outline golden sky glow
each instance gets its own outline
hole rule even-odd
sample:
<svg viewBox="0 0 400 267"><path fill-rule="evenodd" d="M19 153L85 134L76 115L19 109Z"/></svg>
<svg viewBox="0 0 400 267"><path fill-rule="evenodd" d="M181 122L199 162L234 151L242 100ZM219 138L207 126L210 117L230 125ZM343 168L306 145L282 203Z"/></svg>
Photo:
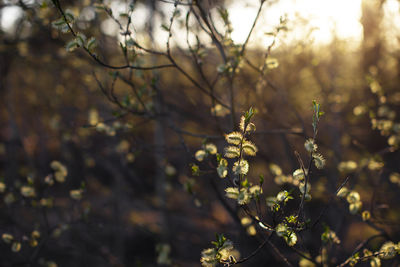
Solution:
<svg viewBox="0 0 400 267"><path fill-rule="evenodd" d="M287 35L287 39L303 39L310 29L313 29L310 38L317 43L327 43L332 40L334 30L339 38L358 40L362 37L362 25L360 24L361 10L361 0L281 0L276 4L265 7L257 27L253 41L263 41L264 32L269 31L273 25L277 25L281 16L287 15L289 22L289 30L292 32ZM250 1L235 1L231 8L231 21L235 30L232 37L238 42L243 42L247 33L251 26L253 18L257 9L258 0L252 0ZM308 26L304 26L298 22L308 20ZM245 6L244 2L250 3Z"/></svg>
<svg viewBox="0 0 400 267"><path fill-rule="evenodd" d="M289 43L294 40L302 40L308 43L321 44L329 43L334 36L348 40L356 46L362 39L362 26L360 22L361 14L361 0L281 0L271 5L266 2L256 28L253 34L249 45L263 47L269 44L270 38L264 34L270 31L279 23L279 18L286 15L289 21L288 25L289 31L281 37L279 42ZM259 0L233 1L227 6L234 31L231 36L236 43L241 43L245 40L258 8ZM400 21L399 2L395 0L386 0L384 8L385 14L384 26L392 41L397 40L396 36L400 30ZM22 15L22 10L16 6L3 8L1 16L0 27L6 31L12 31L17 21ZM139 32L144 29L144 24L149 14L147 7L138 3L133 18L135 29ZM100 25L104 33L115 36L119 34L118 27L111 19L107 19ZM114 1L109 1L114 14L123 13L127 5L125 1ZM156 46L163 46L168 35L158 27L155 34L158 38ZM184 32L178 29L174 29L175 35L180 36L176 41L184 47L187 43L183 40ZM160 7L168 14L172 13L173 5L159 2ZM156 24L161 24L161 18L156 17ZM88 13L89 9L84 9L80 13ZM213 13L217 17L215 9Z"/></svg>

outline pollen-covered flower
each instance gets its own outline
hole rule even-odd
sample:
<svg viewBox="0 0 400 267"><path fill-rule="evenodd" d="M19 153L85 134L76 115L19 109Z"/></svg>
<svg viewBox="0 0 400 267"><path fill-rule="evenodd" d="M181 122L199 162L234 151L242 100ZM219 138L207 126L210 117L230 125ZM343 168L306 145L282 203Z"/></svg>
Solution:
<svg viewBox="0 0 400 267"><path fill-rule="evenodd" d="M68 174L68 172L66 166L65 166L58 161L52 161L50 165L52 169L53 169L55 173L54 172L54 177L57 182L61 183L65 182L65 179Z"/></svg>
<svg viewBox="0 0 400 267"><path fill-rule="evenodd" d="M397 253L398 248L397 247L392 241L388 241L384 243L381 248L380 251L382 253L380 257L383 259L391 259L395 257Z"/></svg>
<svg viewBox="0 0 400 267"><path fill-rule="evenodd" d="M257 146L256 148L255 144L250 141L245 140L242 144L242 148L245 154L251 156L255 156L257 151L258 151Z"/></svg>
<svg viewBox="0 0 400 267"><path fill-rule="evenodd" d="M216 257L217 255L217 250L214 248L210 248L203 250L201 253L201 257L200 261L203 267L213 267L217 265L218 263L218 261Z"/></svg>
<svg viewBox="0 0 400 267"><path fill-rule="evenodd" d="M225 189L226 195L226 197L233 199L237 199L239 194L239 192L238 188L230 187L229 187Z"/></svg>
<svg viewBox="0 0 400 267"><path fill-rule="evenodd" d="M325 243L329 243L340 244L341 242L339 238L337 236L335 232L328 228L327 228L323 234L321 236L321 240Z"/></svg>
<svg viewBox="0 0 400 267"><path fill-rule="evenodd" d="M249 192L246 188L241 188L239 193L237 199L239 205L244 205L249 203L251 198L251 196Z"/></svg>
<svg viewBox="0 0 400 267"><path fill-rule="evenodd" d="M243 217L241 220L241 222L242 226L246 227L250 225L252 223L252 219L249 217Z"/></svg>
<svg viewBox="0 0 400 267"><path fill-rule="evenodd" d="M208 144L205 144L204 148L207 153L212 154L212 155L217 153L217 148L215 144L211 143L206 143Z"/></svg>
<svg viewBox="0 0 400 267"><path fill-rule="evenodd" d="M12 252L19 252L21 249L21 243L16 241L12 243L11 248Z"/></svg>
<svg viewBox="0 0 400 267"><path fill-rule="evenodd" d="M229 109L228 109L224 107L220 104L216 104L215 106L211 108L211 113L218 117L223 117L229 114L230 113Z"/></svg>
<svg viewBox="0 0 400 267"><path fill-rule="evenodd" d="M347 196L350 192L350 191L347 187L343 187L338 191L337 196L341 198L347 197Z"/></svg>
<svg viewBox="0 0 400 267"><path fill-rule="evenodd" d="M353 161L347 161L343 162L340 162L338 166L338 170L341 172L346 173L352 172L357 169L357 163Z"/></svg>
<svg viewBox="0 0 400 267"><path fill-rule="evenodd" d="M282 170L277 164L271 163L269 164L269 168L271 172L274 176L277 176L282 174Z"/></svg>
<svg viewBox="0 0 400 267"><path fill-rule="evenodd" d="M239 148L238 148L234 146L229 146L225 148L225 157L230 158L235 158L240 156L240 153Z"/></svg>
<svg viewBox="0 0 400 267"><path fill-rule="evenodd" d="M200 162L203 161L206 155L206 152L203 150L198 150L195 154L195 156L196 160Z"/></svg>
<svg viewBox="0 0 400 267"><path fill-rule="evenodd" d="M6 189L6 187L5 183L1 182L0 183L0 193L4 193Z"/></svg>
<svg viewBox="0 0 400 267"><path fill-rule="evenodd" d="M306 150L309 152L313 152L317 151L318 146L316 145L318 144L315 144L314 140L310 138L311 139L307 139L304 145Z"/></svg>
<svg viewBox="0 0 400 267"><path fill-rule="evenodd" d="M282 223L280 224L278 224L275 229L277 235L281 237L284 236L284 235L287 231L287 227Z"/></svg>
<svg viewBox="0 0 400 267"><path fill-rule="evenodd" d="M305 192L305 183L301 183L299 186L299 189L302 194L306 193ZM308 194L310 192L311 188L311 184L309 183L307 183L307 190L306 194Z"/></svg>
<svg viewBox="0 0 400 267"><path fill-rule="evenodd" d="M292 231L288 231L284 237L284 239L286 242L288 246L294 246L297 242L297 235Z"/></svg>
<svg viewBox="0 0 400 267"><path fill-rule="evenodd" d="M239 132L232 132L230 133L225 135L225 137L226 141L230 144L239 145L241 141L243 138L242 134Z"/></svg>
<svg viewBox="0 0 400 267"><path fill-rule="evenodd" d="M20 189L20 193L25 197L34 197L35 195L35 191L33 187L29 186L22 186Z"/></svg>
<svg viewBox="0 0 400 267"><path fill-rule="evenodd" d="M53 175L51 174L47 175L44 179L44 182L50 186L52 186L54 183Z"/></svg>
<svg viewBox="0 0 400 267"><path fill-rule="evenodd" d="M222 246L218 251L218 255L220 256L220 262L224 262L228 260L234 247L232 241L228 240L226 240Z"/></svg>
<svg viewBox="0 0 400 267"><path fill-rule="evenodd" d="M168 176L172 176L176 175L177 171L175 167L172 164L168 163L167 163L165 167L165 172Z"/></svg>
<svg viewBox="0 0 400 267"><path fill-rule="evenodd" d="M296 169L293 173L293 178L296 180L303 181L305 179L305 175L303 170L301 169Z"/></svg>
<svg viewBox="0 0 400 267"><path fill-rule="evenodd" d="M35 230L31 233L31 237L36 239L40 238L40 232L36 230Z"/></svg>
<svg viewBox="0 0 400 267"><path fill-rule="evenodd" d="M2 235L2 239L4 242L9 244L10 243L14 240L14 238L11 234L5 233L3 234Z"/></svg>
<svg viewBox="0 0 400 267"><path fill-rule="evenodd" d="M80 200L82 198L83 190L81 189L77 189L73 190L70 190L70 197L75 200Z"/></svg>
<svg viewBox="0 0 400 267"><path fill-rule="evenodd" d="M237 175L246 175L248 173L249 169L249 165L247 161L246 160L242 160L234 163L232 171Z"/></svg>
<svg viewBox="0 0 400 267"><path fill-rule="evenodd" d="M322 169L325 165L325 161L324 157L320 154L318 153L313 155L314 163L317 169Z"/></svg>
<svg viewBox="0 0 400 267"><path fill-rule="evenodd" d="M281 223L282 224L278 224L275 229L277 235L283 238L289 246L294 246L297 242L297 237L295 233L288 228L285 224Z"/></svg>
<svg viewBox="0 0 400 267"><path fill-rule="evenodd" d="M254 123L249 122L246 127L246 132L254 132L256 129L256 125L255 127ZM245 117L243 116L241 116L239 127L241 131L244 131L245 121Z"/></svg>
<svg viewBox="0 0 400 267"><path fill-rule="evenodd" d="M287 180L288 177L284 175L279 175L274 178L274 182L279 185L282 185L287 182L288 178Z"/></svg>
<svg viewBox="0 0 400 267"><path fill-rule="evenodd" d="M396 183L400 184L400 174L396 172L394 172L390 174L389 178L391 182L396 184Z"/></svg>
<svg viewBox="0 0 400 267"><path fill-rule="evenodd" d="M279 192L276 197L276 199L277 201L286 203L289 200L293 198L291 197L290 196L289 191L288 193L285 189L284 191Z"/></svg>
<svg viewBox="0 0 400 267"><path fill-rule="evenodd" d="M368 169L370 169L372 171L376 171L382 169L382 168L384 165L384 163L373 159L371 159L368 163Z"/></svg>
<svg viewBox="0 0 400 267"><path fill-rule="evenodd" d="M263 193L262 188L258 185L254 185L250 187L249 190L250 193L253 197L258 196Z"/></svg>
<svg viewBox="0 0 400 267"><path fill-rule="evenodd" d="M352 192L348 192L350 193L348 194L346 199L348 203L354 203L360 201L360 196L358 192L356 191L350 191Z"/></svg>
<svg viewBox="0 0 400 267"><path fill-rule="evenodd" d="M351 214L356 214L360 211L362 207L362 202L360 201L356 201L358 202L351 203L349 206L349 210Z"/></svg>
<svg viewBox="0 0 400 267"><path fill-rule="evenodd" d="M396 146L396 147L400 145L400 136L398 135L391 135L388 139L387 141L390 146Z"/></svg>
<svg viewBox="0 0 400 267"><path fill-rule="evenodd" d="M232 263L236 262L235 257L236 255L239 256L236 250L234 250L233 244L230 240L226 239L224 239L222 244L218 243L218 247L205 249L201 252L201 257L200 261L202 266L205 267L214 267L218 265L220 263Z"/></svg>
<svg viewBox="0 0 400 267"><path fill-rule="evenodd" d="M225 178L227 176L228 172L228 163L226 159L222 158L219 162L219 164L217 168L217 172L220 178Z"/></svg>
<svg viewBox="0 0 400 267"><path fill-rule="evenodd" d="M369 211L365 210L362 212L362 217L363 221L368 221L371 217L371 213Z"/></svg>

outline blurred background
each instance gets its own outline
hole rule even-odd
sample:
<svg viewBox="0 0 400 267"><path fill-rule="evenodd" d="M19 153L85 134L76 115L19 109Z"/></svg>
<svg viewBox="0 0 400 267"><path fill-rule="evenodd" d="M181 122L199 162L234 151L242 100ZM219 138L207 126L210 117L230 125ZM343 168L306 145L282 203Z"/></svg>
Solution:
<svg viewBox="0 0 400 267"><path fill-rule="evenodd" d="M315 172L311 180L313 200L306 203L306 215L314 221L328 202L330 206L316 230L302 234L300 249L314 258L321 254L321 234L326 224L341 238L341 245L329 248L331 265L339 264L348 258L359 243L378 233L399 242L400 208L399 204L400 169L398 147L400 143L400 2L396 0L277 0L265 1L249 40L248 36L260 6L260 1L199 1L201 9L181 1L172 28L169 19L175 14L174 1L92 1L60 1L61 7L74 15L74 30L96 38L97 47L91 52L108 65L119 66L130 64L146 67L171 63L165 53L169 50L176 64L170 68L141 69L112 68L99 64L82 47L72 51L66 44L74 38L70 33L63 33L51 24L62 16L49 0L1 0L0 7L0 232L4 236L0 244L0 266L200 266L200 254L215 238L215 233L224 233L245 258L260 244L256 234L240 226L240 218L245 216L223 193L229 182L217 176L215 155L199 163L193 155L207 142L213 142L221 154L226 143L223 135L237 128L241 114L252 106L256 111L254 120L257 130L250 138L260 149L256 157L249 159L250 167L249 180L256 182L261 174L265 177L263 190L266 196L274 196L283 188L290 189L290 185L276 179L277 173L270 169L271 164L279 165L283 175L290 175L299 165L294 150L307 160L303 142L312 135L312 100L317 99L325 113L319 126L317 143L326 160L326 168ZM364 223L360 215L351 215L344 200L328 201L338 186L349 175L348 187L360 193L364 208L371 213L371 223ZM280 260L267 245L264 250L242 266L281 266ZM288 248L278 237L271 239L293 265L297 266L301 257ZM384 240L379 237L368 243L370 250L378 249ZM202 172L200 176L192 175L190 164L197 164ZM340 162L356 163L356 168L338 168ZM213 25L216 41L211 36L206 21ZM392 259L387 266L399 266L399 259ZM241 47L245 42L246 46L242 55Z"/></svg>

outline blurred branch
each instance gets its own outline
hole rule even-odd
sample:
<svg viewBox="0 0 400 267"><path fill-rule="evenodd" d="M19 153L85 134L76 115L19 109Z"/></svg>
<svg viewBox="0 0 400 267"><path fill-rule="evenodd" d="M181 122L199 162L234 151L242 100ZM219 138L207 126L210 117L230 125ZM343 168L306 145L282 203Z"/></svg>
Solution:
<svg viewBox="0 0 400 267"><path fill-rule="evenodd" d="M200 15L205 24L206 24L209 31L204 31L207 33L208 33L211 38L213 42L216 46L222 58L224 63L228 62L227 61L227 57L224 50L223 46L216 36L215 35L214 31L214 27L212 27L209 21L206 13L203 8L200 4L199 1L195 1L195 5L198 9L200 11ZM194 14L196 15L195 11ZM199 18L198 21L200 22Z"/></svg>
<svg viewBox="0 0 400 267"><path fill-rule="evenodd" d="M121 104L117 97L114 93L113 90L110 90L110 94L109 92L103 85L100 81L95 73L96 72L93 72L93 76L96 82L103 93L108 99L111 103L113 103L119 107L120 109L128 112L135 115L147 117L152 118L156 115L154 114L151 114L146 111L133 110L126 107ZM115 77L113 81L113 85L115 81L117 77ZM159 114L158 114L157 115L161 115Z"/></svg>
<svg viewBox="0 0 400 267"><path fill-rule="evenodd" d="M125 69L148 70L154 70L158 69L174 67L174 65L172 64L165 64L146 67L142 66L138 66L127 64L128 65L116 66L110 65L106 63L101 60L85 46L81 47L99 64L107 68L114 69ZM52 0L53 3L59 11L62 16L64 19L71 33L74 37L77 37L77 34L73 29L71 25L68 21L64 12L59 2L59 0Z"/></svg>
<svg viewBox="0 0 400 267"><path fill-rule="evenodd" d="M273 232L271 232L268 236L257 248L257 249L253 251L250 255L246 257L241 259L235 263L233 264L238 264L243 263L247 261L253 257L258 254L265 245L270 242L271 241L269 241L272 236Z"/></svg>
<svg viewBox="0 0 400 267"><path fill-rule="evenodd" d="M320 221L322 217L331 203L332 203L333 199L337 196L338 192L346 185L350 178L350 176L347 176L346 178L340 186L339 186L331 197L327 204L324 207L319 215L315 221L312 225L311 229L315 227Z"/></svg>
<svg viewBox="0 0 400 267"><path fill-rule="evenodd" d="M376 238L381 237L384 235L382 234L377 234L368 238L362 242L357 245L357 246L353 252L350 257L349 257L342 263L337 266L339 267L343 267L349 264L350 262L356 254L357 253L363 248L371 241ZM363 257L359 260L364 259L364 257ZM383 252L379 252L377 253L381 253Z"/></svg>
<svg viewBox="0 0 400 267"><path fill-rule="evenodd" d="M260 3L259 7L257 11L257 13L250 30L247 36L245 41L242 46L239 54L241 58L244 55L245 51L246 48L251 36L253 32L260 15L263 7L265 0L261 0ZM237 64L234 68L233 72L234 74L237 67Z"/></svg>

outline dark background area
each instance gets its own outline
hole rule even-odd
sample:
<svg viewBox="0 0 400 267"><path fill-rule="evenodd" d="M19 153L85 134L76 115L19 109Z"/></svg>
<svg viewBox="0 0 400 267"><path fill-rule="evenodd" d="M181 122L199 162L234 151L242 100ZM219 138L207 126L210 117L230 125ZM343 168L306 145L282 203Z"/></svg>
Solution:
<svg viewBox="0 0 400 267"><path fill-rule="evenodd" d="M73 38L70 33L63 34L50 24L61 16L51 2L1 1L0 9L15 5L21 7L24 15L11 32L0 32L0 180L5 187L0 194L0 234L9 233L22 245L19 251L13 252L10 244L0 240L0 266L73 266L161 266L162 255L167 255L171 266L200 266L200 254L215 238L215 233L223 233L232 241L243 258L259 247L260 237L248 235L238 220L246 215L223 193L229 182L217 176L215 156L199 163L194 156L205 141L214 143L221 154L226 144L223 135L236 129L242 113L252 107L257 111L253 121L257 129L250 139L258 146L257 156L250 159L249 181L257 182L261 173L265 178L263 189L265 196L274 196L283 189L290 190L292 186L277 184L269 167L271 163L279 165L285 175L289 175L300 166L294 151L298 151L303 159L308 159L303 142L312 135L312 100L317 99L325 113L320 122L317 143L326 160L326 167L313 173L311 180L313 199L305 205L305 215L314 222L327 204L327 210L316 228L300 234L298 249L314 258L321 254L321 234L326 224L340 237L341 244L329 247L330 265L335 266L345 261L359 244L374 235L384 232L388 236L375 238L365 246L376 252L385 240L400 241L400 180L390 179L390 175L400 171L398 146L400 142L400 59L399 46L389 47L382 23L383 1L364 0L362 8L363 41L355 50L346 41L336 38L329 44L314 45L305 40L282 44L271 49L248 46L240 68L234 79L223 73L217 75L217 69L223 62L217 45L207 38L200 47L204 54L199 60L187 47L170 46L176 62L198 83L192 83L177 67L148 70L111 69L100 65L81 48L68 53L64 45ZM98 9L93 19L86 21L81 17L76 27L88 37L95 36L98 43L95 53L105 62L114 65L126 65L118 40L103 33L99 25L110 16ZM365 223L359 214L351 215L345 200L333 197L336 189L348 175L350 179L346 186L360 193L363 209L371 212L371 220ZM278 255L268 246L242 266L284 266ZM169 64L167 57L150 54L135 47L127 53L134 56L133 62L142 66ZM217 103L198 87L207 88L214 82L213 91L226 106L234 105L234 115L226 108L226 116L215 116L211 110ZM54 160L61 163L69 170L64 183L46 184L45 177L57 174L51 164ZM293 265L297 266L301 257L285 244L283 240L275 236L271 240ZM150 16L142 29L147 38L143 43L149 47L159 37L153 35L154 29L162 26ZM78 13L96 1L61 1L61 5ZM164 14L159 2L145 1L151 15L159 14L168 23L170 13ZM262 66L265 54L279 62L278 68L268 67L261 75L257 66ZM357 163L357 169L349 173L339 172L338 163L352 160ZM229 6L229 0L202 4L206 12L221 6ZM227 56L234 58L236 45L223 42ZM26 197L21 192L21 188L28 185L35 189L35 196ZM190 163L196 163L205 174L193 177ZM71 198L70 191L82 188L82 199ZM33 230L41 232L36 246L31 246ZM399 266L398 257L384 262L383 266ZM287 211L295 210L299 203L298 193ZM192 27L193 32L201 32L201 28ZM186 38L174 34L172 38Z"/></svg>

